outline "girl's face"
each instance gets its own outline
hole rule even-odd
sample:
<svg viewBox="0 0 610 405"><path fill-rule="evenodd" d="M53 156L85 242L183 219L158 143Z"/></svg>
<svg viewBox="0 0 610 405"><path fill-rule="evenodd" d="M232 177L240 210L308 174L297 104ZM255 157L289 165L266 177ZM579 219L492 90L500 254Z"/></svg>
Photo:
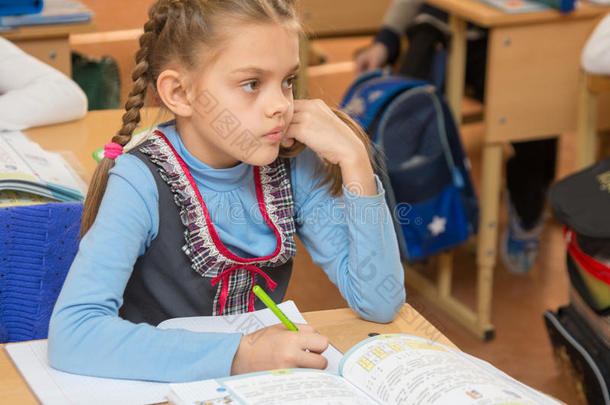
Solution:
<svg viewBox="0 0 610 405"><path fill-rule="evenodd" d="M228 27L231 37L225 44L216 58L201 71L190 73L191 87L188 96L193 109L192 115L180 130L183 141L191 153L208 165L215 168L227 168L242 162L254 165L265 165L275 161L279 152L280 142L292 119L293 111L293 87L299 64L299 39L297 33L279 24L252 24L238 27Z"/></svg>

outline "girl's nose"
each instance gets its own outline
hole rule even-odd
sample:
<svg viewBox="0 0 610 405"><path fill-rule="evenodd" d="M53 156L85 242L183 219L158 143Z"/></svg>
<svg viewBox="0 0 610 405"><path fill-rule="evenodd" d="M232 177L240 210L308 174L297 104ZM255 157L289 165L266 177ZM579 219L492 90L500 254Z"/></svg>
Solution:
<svg viewBox="0 0 610 405"><path fill-rule="evenodd" d="M291 99L285 94L281 91L279 91L274 93L270 99L266 108L266 115L270 118L277 115L282 115L286 113L290 107L291 103Z"/></svg>

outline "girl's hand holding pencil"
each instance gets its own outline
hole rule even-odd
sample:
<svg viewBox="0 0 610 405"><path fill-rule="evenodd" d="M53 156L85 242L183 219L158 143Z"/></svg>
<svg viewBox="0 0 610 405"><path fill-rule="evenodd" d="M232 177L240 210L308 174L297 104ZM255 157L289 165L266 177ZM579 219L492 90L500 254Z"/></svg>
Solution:
<svg viewBox="0 0 610 405"><path fill-rule="evenodd" d="M251 334L243 336L240 342L231 367L231 375L274 369L293 368L301 368L324 369L327 365L327 359L321 355L327 348L329 343L326 337L316 332L312 326L305 324L296 324L298 331L289 331L284 324L279 324L261 329Z"/></svg>
<svg viewBox="0 0 610 405"><path fill-rule="evenodd" d="M254 286L253 291L257 296L278 318L283 323L265 328L242 338L232 364L231 375L281 368L311 368L322 369L326 368L327 362L326 358L320 355L327 349L329 344L328 339L315 331L311 326L304 324L298 324L298 327L293 324L266 293L258 286Z"/></svg>

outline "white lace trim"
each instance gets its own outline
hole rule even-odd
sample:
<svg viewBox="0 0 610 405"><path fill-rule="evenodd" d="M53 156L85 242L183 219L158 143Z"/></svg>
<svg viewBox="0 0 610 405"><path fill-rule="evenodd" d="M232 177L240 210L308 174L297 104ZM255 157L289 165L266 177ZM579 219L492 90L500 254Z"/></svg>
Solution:
<svg viewBox="0 0 610 405"><path fill-rule="evenodd" d="M274 257L268 260L270 263L277 263L283 256L286 250L285 241L285 236L280 225L280 221L277 214L277 206L274 202L274 198L272 194L274 188L271 184L271 177L267 174L273 170L268 166L260 166L260 172L261 186L263 193L263 197L267 213L271 221L278 231L280 236L281 248L280 252Z"/></svg>

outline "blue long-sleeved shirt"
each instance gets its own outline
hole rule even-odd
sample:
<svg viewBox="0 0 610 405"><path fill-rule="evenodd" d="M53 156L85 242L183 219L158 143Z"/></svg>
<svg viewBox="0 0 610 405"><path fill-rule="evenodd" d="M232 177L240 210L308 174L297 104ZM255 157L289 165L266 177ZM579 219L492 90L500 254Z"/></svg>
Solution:
<svg viewBox="0 0 610 405"><path fill-rule="evenodd" d="M144 253L159 232L158 193L152 174L142 161L127 153L117 158L94 224L82 240L53 312L49 329L49 359L52 366L60 370L94 376L162 381L188 381L229 375L232 362L242 334L198 333L181 330L159 330L149 324L134 324L118 317L123 294L137 258ZM344 197L332 198L326 186L320 186L319 161L315 153L308 149L291 160L291 172L297 234L317 264L321 266L352 308L366 320L389 323L405 300L403 274L396 237L381 183L377 180L378 194L374 196L357 196L344 189ZM182 143L172 123L160 127L190 170L206 204L219 237L230 251L243 256L256 257L270 254L276 247L275 235L263 219L257 205L252 166L242 163L227 169L213 169L195 158Z"/></svg>

